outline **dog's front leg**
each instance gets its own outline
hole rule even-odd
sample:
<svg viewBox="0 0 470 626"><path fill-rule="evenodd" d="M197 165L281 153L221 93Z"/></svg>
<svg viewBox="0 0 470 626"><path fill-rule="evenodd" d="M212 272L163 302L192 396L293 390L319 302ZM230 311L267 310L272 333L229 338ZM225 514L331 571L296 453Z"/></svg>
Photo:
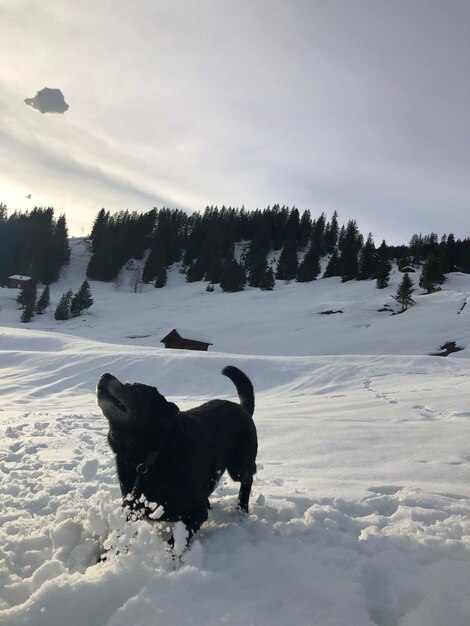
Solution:
<svg viewBox="0 0 470 626"><path fill-rule="evenodd" d="M208 500L206 499L202 504L192 509L180 517L186 529L186 549L188 548L194 535L195 535L201 526L208 517ZM173 551L175 544L175 539L173 534L168 543Z"/></svg>
<svg viewBox="0 0 470 626"><path fill-rule="evenodd" d="M238 498L238 505L239 509L245 513L248 513L249 498L250 496L253 480L253 476L249 476L248 478L244 479L241 483Z"/></svg>

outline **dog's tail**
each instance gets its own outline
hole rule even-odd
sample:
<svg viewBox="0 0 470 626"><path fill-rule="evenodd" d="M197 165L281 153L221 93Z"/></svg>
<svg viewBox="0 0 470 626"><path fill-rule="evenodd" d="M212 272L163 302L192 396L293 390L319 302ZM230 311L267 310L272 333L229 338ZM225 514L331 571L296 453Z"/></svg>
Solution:
<svg viewBox="0 0 470 626"><path fill-rule="evenodd" d="M251 417L254 413L255 403L253 386L250 380L241 370L234 366L227 366L222 370L222 374L230 379L236 387L241 405Z"/></svg>

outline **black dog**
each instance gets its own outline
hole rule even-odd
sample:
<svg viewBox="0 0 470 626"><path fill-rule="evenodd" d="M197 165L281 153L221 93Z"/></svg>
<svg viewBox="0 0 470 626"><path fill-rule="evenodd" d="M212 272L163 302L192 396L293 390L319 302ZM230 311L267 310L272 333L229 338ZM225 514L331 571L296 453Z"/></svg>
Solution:
<svg viewBox="0 0 470 626"><path fill-rule="evenodd" d="M108 442L116 457L117 469L124 505L144 516L149 516L158 504L165 512L158 518L163 521L183 521L188 531L188 541L208 517L209 497L226 469L232 479L241 483L237 502L241 510L248 512L248 503L254 475L256 471L257 435L252 416L254 409L254 395L252 383L243 372L234 366L227 366L222 371L236 386L241 405L225 400L216 399L187 411L180 411L175 404L166 400L155 387L137 383L123 384L110 374L104 374L97 384L97 401L109 424Z"/></svg>

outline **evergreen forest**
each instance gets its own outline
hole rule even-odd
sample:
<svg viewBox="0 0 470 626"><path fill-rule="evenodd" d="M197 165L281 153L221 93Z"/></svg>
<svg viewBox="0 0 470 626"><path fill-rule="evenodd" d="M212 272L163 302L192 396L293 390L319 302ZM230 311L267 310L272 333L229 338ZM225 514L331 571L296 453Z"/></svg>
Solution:
<svg viewBox="0 0 470 626"><path fill-rule="evenodd" d="M371 232L365 238L359 230L356 220L350 220L345 224L339 224L336 211L328 220L324 213L314 219L308 210L300 214L297 208L275 205L262 210L250 211L228 207L207 207L204 212L188 214L180 210L156 209L146 213L110 212L103 209L98 213L91 231L92 255L87 272L88 279L109 281L114 279L129 259L144 259L142 277L143 283L154 283L157 288L166 285L166 269L174 263L180 262L187 281L206 281L210 285L219 284L224 291L239 291L247 285L265 290L273 289L276 279L309 282L321 276L321 259L328 259L322 277L337 276L344 282L351 280L376 280L378 289L387 286L392 260L401 266L422 266L426 279L421 286L428 292L438 290L446 272L458 270L470 273L470 239L456 240L452 233L439 238L437 234L413 235L407 245L388 246L384 240L376 247Z"/></svg>
<svg viewBox="0 0 470 626"><path fill-rule="evenodd" d="M8 216L7 208L5 204L0 203L0 285L7 284L9 275L23 275L31 277L34 282L48 285L58 279L61 267L69 261L70 253L66 220L64 214L55 219L53 208L37 207L27 212L15 212Z"/></svg>
<svg viewBox="0 0 470 626"><path fill-rule="evenodd" d="M114 281L130 259L142 260L143 269L141 280L161 288L166 284L167 268L179 261L187 282L206 281L210 292L217 283L226 292L242 290L246 285L264 290L272 290L276 280L307 282L323 277L338 276L344 282L351 280L375 280L378 289L387 286L393 260L401 267L409 266L422 267L420 285L428 294L439 289L447 272L457 270L470 273L470 239L456 239L454 235L414 234L408 243L400 246L389 246L384 240L377 247L370 232L366 237L359 230L356 219L340 225L336 211L329 219L324 213L314 218L308 210L300 213L297 208L275 205L261 210L250 211L228 207L207 207L204 212L187 213L178 209L155 208L145 213L122 211L113 213L101 208L94 221L89 237L91 256L87 271L88 280ZM54 209L38 207L26 213L14 212L9 216L5 205L0 204L0 284L6 284L11 274L30 275L36 283L49 284L57 279L62 266L68 262L70 254L65 216L54 217Z"/></svg>

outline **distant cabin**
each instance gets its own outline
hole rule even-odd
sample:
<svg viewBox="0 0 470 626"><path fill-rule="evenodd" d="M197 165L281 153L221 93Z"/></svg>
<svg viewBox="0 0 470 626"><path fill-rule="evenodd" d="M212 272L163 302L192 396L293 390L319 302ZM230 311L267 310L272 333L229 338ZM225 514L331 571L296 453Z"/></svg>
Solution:
<svg viewBox="0 0 470 626"><path fill-rule="evenodd" d="M401 267L400 272L405 273L414 273L417 271L411 266L406 266L402 268Z"/></svg>
<svg viewBox="0 0 470 626"><path fill-rule="evenodd" d="M29 283L32 279L31 277L22 275L13 275L8 278L9 282L9 287L12 288L22 288L25 284Z"/></svg>
<svg viewBox="0 0 470 626"><path fill-rule="evenodd" d="M165 346L165 348L180 349L194 350L207 351L209 346L213 344L208 338L200 333L181 329L174 329L164 337L161 341Z"/></svg>

